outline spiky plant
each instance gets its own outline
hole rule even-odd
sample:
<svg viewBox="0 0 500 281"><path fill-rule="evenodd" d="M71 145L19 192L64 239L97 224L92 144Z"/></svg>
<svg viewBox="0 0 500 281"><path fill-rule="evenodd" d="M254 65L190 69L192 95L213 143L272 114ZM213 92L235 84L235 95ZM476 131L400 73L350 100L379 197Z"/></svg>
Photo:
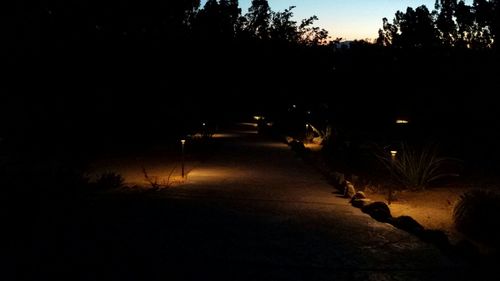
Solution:
<svg viewBox="0 0 500 281"><path fill-rule="evenodd" d="M416 148L404 143L402 143L396 157L385 151L377 154L377 158L385 165L396 181L411 189L423 189L428 186L431 182L447 177L454 176L458 176L458 173L451 173L445 170L450 166L459 162L459 160L451 158L438 156L438 151L436 146L426 146L422 148Z"/></svg>

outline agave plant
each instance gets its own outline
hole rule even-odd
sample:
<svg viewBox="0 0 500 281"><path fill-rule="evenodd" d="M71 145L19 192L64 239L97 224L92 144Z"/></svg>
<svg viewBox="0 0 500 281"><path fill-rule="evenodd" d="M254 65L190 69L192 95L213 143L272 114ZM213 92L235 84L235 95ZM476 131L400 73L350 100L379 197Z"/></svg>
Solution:
<svg viewBox="0 0 500 281"><path fill-rule="evenodd" d="M386 152L378 153L377 158L385 165L396 181L411 189L423 189L429 185L432 182L445 177L458 176L458 173L451 173L445 170L447 168L460 161L457 159L446 157L439 157L437 148L434 146L426 146L420 149L408 145L403 143L400 150L391 154Z"/></svg>

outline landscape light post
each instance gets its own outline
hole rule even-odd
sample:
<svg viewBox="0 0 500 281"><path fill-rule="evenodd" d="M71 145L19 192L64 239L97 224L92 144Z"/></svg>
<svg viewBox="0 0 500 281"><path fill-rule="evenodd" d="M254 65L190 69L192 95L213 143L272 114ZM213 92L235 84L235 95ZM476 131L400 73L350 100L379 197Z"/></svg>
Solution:
<svg viewBox="0 0 500 281"><path fill-rule="evenodd" d="M184 146L186 141L187 140L183 139L181 141L181 175L184 180L184 174L185 176L184 169Z"/></svg>
<svg viewBox="0 0 500 281"><path fill-rule="evenodd" d="M392 186L393 185L389 184L388 193L388 205L390 205L392 200L393 191L392 190ZM390 151L391 157L392 165L395 165L396 158L398 151L394 150L392 150Z"/></svg>

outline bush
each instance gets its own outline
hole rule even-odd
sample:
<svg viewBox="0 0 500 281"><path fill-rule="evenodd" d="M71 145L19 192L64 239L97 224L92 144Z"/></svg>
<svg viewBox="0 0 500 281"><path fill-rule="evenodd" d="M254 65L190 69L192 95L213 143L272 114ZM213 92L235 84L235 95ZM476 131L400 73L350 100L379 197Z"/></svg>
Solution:
<svg viewBox="0 0 500 281"><path fill-rule="evenodd" d="M377 154L378 159L384 164L393 176L395 180L409 188L416 189L423 189L428 186L431 182L447 177L454 176L458 176L458 173L451 173L449 170L455 166L459 161L455 159L444 157L439 157L436 147L432 146L427 146L420 149L406 145L408 144L402 144L395 158L385 151Z"/></svg>
<svg viewBox="0 0 500 281"><path fill-rule="evenodd" d="M500 194L489 190L477 189L462 194L453 211L453 217L456 229L466 235L473 239L498 247L500 244L498 240L500 236L500 222L499 218L500 214Z"/></svg>
<svg viewBox="0 0 500 281"><path fill-rule="evenodd" d="M120 188L124 186L124 178L119 174L112 172L106 172L108 173L101 174L97 180L96 182L96 186L100 189L111 189Z"/></svg>
<svg viewBox="0 0 500 281"><path fill-rule="evenodd" d="M295 140L293 141L292 141L290 145L293 151L295 151L297 153L301 154L306 152L306 149L303 143L304 142L302 142Z"/></svg>

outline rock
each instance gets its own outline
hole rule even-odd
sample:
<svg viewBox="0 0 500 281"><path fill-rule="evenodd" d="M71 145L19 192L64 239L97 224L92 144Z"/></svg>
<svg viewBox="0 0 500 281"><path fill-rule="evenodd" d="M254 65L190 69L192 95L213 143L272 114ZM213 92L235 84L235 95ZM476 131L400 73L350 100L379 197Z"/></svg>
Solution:
<svg viewBox="0 0 500 281"><path fill-rule="evenodd" d="M351 182L347 181L345 181L344 188L344 197L348 198L352 198L356 193L356 191L353 184Z"/></svg>
<svg viewBox="0 0 500 281"><path fill-rule="evenodd" d="M460 240L454 247L454 253L462 257L464 257L470 260L474 260L478 258L480 255L480 251L477 246L476 246L471 242L468 240Z"/></svg>
<svg viewBox="0 0 500 281"><path fill-rule="evenodd" d="M400 216L396 218L393 218L390 222L393 226L411 233L416 234L420 233L424 231L424 227L411 217L407 216Z"/></svg>
<svg viewBox="0 0 500 281"><path fill-rule="evenodd" d="M366 199L367 197L364 192L360 191L358 191L352 196L352 200L359 199Z"/></svg>
<svg viewBox="0 0 500 281"><path fill-rule="evenodd" d="M448 249L452 246L451 245L447 236L443 231L437 230L425 230L420 233L418 233L418 236L424 241L433 244L439 248L444 250Z"/></svg>
<svg viewBox="0 0 500 281"><path fill-rule="evenodd" d="M373 202L369 199L365 198L366 199L352 199L351 202L352 206L356 207L357 208L362 208Z"/></svg>
<svg viewBox="0 0 500 281"><path fill-rule="evenodd" d="M392 218L389 207L383 202L376 202L369 204L361 208L362 212L369 214L372 217L378 221L383 222L389 222Z"/></svg>

